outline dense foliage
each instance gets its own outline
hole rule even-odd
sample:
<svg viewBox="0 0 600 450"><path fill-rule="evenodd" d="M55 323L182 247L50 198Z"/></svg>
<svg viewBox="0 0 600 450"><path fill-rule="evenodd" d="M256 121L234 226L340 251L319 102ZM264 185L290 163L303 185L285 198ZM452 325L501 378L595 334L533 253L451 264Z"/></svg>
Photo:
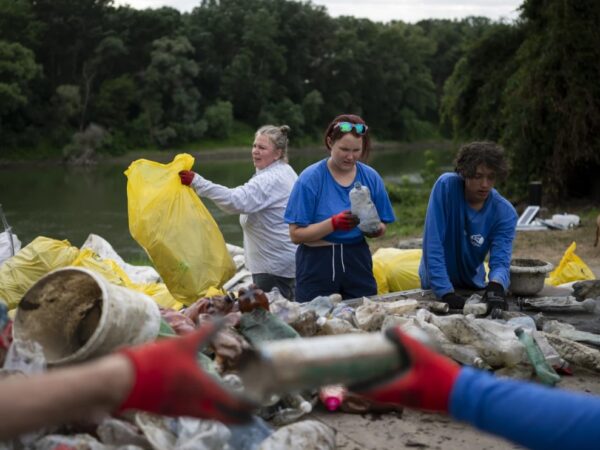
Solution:
<svg viewBox="0 0 600 450"><path fill-rule="evenodd" d="M22 155L28 151L39 158L47 149L56 149L68 159L78 160L91 151L121 152L134 147L166 148L206 139L226 139L239 128L250 130L265 122L290 124L294 139L317 137L331 117L344 111L363 114L379 139L412 140L446 135L460 140L485 139L500 141L508 150L513 168L511 186L521 193L529 180L543 178L551 194L586 194L592 185L600 198L600 134L600 27L600 3L596 0L524 0L516 23L495 22L475 16L462 20L425 20L412 25L399 21L380 23L349 17L331 18L323 7L307 2L283 0L201 0L192 12L183 14L171 8L137 10L112 4L112 0L0 0L0 140L3 153Z"/></svg>
<svg viewBox="0 0 600 450"><path fill-rule="evenodd" d="M415 24L393 22L385 24L349 17L331 18L323 7L307 2L280 0L204 0L190 13L183 14L172 8L137 10L127 7L116 7L111 0L0 0L0 138L4 152L32 152L40 156L45 149L56 148L70 158L82 156L77 143L88 142L88 150L119 152L136 146L165 148L203 138L227 138L236 123L245 124L250 129L267 122L290 124L294 138L317 137L332 116L346 111L364 114L377 137L408 140L437 135L438 110L444 82L460 57L464 55L469 41L481 35L492 23L486 18L471 18L460 21L430 20Z"/></svg>
<svg viewBox="0 0 600 450"><path fill-rule="evenodd" d="M492 139L502 142L510 155L512 164L511 184L516 192L523 192L527 182L536 179L544 179L545 191L553 198L591 195L600 200L600 134L600 85L598 81L600 74L600 2L593 0L525 0L521 8L521 20L513 25L494 24L480 40L476 41L457 64L452 75L447 82L442 107L443 118L453 126L454 135L464 138Z"/></svg>

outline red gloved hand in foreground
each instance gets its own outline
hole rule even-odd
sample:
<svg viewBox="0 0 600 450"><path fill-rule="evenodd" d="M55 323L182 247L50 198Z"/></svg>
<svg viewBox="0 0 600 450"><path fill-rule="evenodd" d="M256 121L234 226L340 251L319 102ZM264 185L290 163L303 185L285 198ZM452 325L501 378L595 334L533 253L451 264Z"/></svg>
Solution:
<svg viewBox="0 0 600 450"><path fill-rule="evenodd" d="M239 423L249 420L251 405L242 399L237 397L219 384L217 380L202 370L197 359L197 351L214 335L215 325L209 323L196 332L181 338L170 338L141 346L124 349L120 352L130 359L135 369L134 385L127 398L119 408L119 412L130 409L137 409L169 416L188 416L216 420L225 423Z"/></svg>
<svg viewBox="0 0 600 450"><path fill-rule="evenodd" d="M386 336L396 344L403 358L408 358L410 362L409 369L397 378L388 382L384 382L374 387L370 387L360 393L367 397L381 402L394 403L413 408L441 412L448 412L450 394L460 370L460 366L448 358L438 354L416 340L400 331L400 326L386 330Z"/></svg>
<svg viewBox="0 0 600 450"><path fill-rule="evenodd" d="M350 230L354 228L359 224L360 220L356 215L352 214L350 210L347 210L332 216L331 220L334 231L341 230L346 231Z"/></svg>
<svg viewBox="0 0 600 450"><path fill-rule="evenodd" d="M182 185L190 186L192 182L195 175L196 174L192 171L187 170L183 170L178 173L180 177Z"/></svg>

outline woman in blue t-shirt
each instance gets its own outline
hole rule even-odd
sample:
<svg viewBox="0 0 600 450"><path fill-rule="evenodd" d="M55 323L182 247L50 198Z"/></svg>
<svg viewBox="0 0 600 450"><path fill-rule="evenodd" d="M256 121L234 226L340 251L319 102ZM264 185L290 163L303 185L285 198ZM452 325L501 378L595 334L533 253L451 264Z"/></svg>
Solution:
<svg viewBox="0 0 600 450"><path fill-rule="evenodd" d="M368 188L381 221L378 229L366 237L380 237L386 232L386 224L395 221L393 210L382 179L376 171L361 161L366 161L370 153L369 129L362 118L356 115L344 114L335 118L326 129L324 139L329 157L309 166L301 173L292 190L284 217L285 222L289 224L291 241L299 245L296 254L296 299L300 302L307 302L320 295L339 293L346 299L377 294L377 286L373 276L371 254L363 232L357 227L359 220L350 210L350 192L356 182Z"/></svg>

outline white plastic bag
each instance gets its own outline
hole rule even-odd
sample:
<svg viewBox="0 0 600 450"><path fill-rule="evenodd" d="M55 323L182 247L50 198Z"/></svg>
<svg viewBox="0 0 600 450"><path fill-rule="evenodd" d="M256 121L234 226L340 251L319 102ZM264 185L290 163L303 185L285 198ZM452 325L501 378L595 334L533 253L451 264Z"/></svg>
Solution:
<svg viewBox="0 0 600 450"><path fill-rule="evenodd" d="M6 260L13 256L21 249L21 242L18 238L16 234L11 233L13 244L11 247L11 242L8 231L3 231L5 232L0 233L0 265ZM13 251L13 246L14 248L14 254Z"/></svg>

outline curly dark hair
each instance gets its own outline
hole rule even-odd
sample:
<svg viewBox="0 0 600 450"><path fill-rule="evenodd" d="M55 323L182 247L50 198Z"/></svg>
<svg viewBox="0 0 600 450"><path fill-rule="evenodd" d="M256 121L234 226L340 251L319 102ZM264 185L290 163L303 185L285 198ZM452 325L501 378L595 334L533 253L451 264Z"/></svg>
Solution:
<svg viewBox="0 0 600 450"><path fill-rule="evenodd" d="M455 172L465 178L470 178L474 177L478 166L483 165L494 171L498 180L501 181L505 180L508 175L509 168L505 156L503 147L496 143L488 141L477 141L462 145L455 159Z"/></svg>
<svg viewBox="0 0 600 450"><path fill-rule="evenodd" d="M339 128L335 128L335 125L340 122L348 122L356 124L362 124L366 125L365 121L360 116L352 114L342 114L334 118L328 126L324 134L324 141L327 149L331 150L328 140L328 138L334 143L346 134L339 130ZM358 135L354 129L350 132L357 137L362 138L362 152L360 160L364 162L368 161L371 150L371 145L369 131L367 126L367 131L362 135Z"/></svg>

